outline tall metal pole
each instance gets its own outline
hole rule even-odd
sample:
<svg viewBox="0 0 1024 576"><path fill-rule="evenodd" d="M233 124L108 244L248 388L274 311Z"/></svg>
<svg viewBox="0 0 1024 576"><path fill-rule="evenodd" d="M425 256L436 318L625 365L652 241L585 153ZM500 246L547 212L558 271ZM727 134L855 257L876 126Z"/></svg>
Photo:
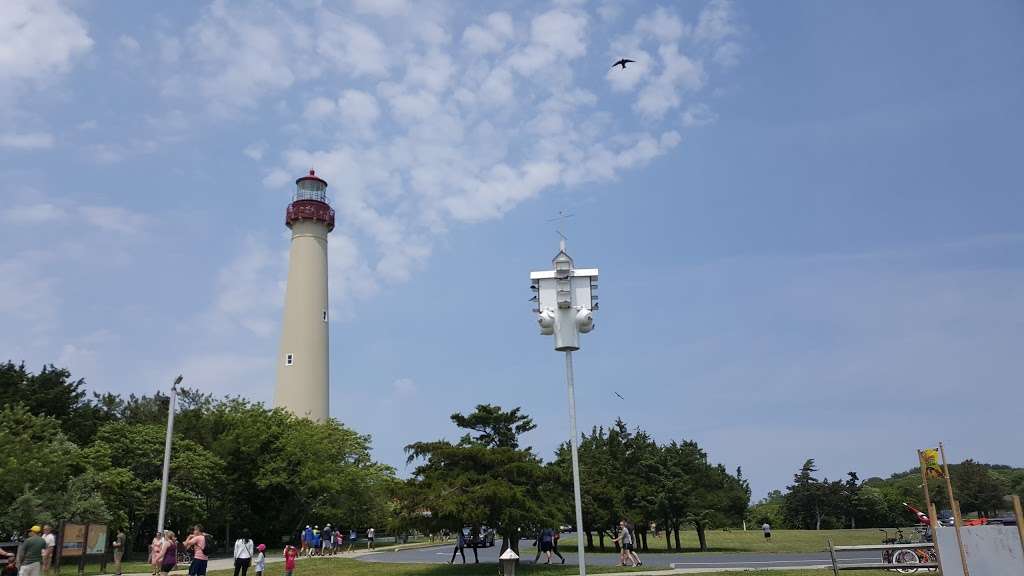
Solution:
<svg viewBox="0 0 1024 576"><path fill-rule="evenodd" d="M571 351L565 351L566 375L569 401L572 465L576 523L577 543L580 576L586 576L585 551L585 543L583 539L583 532L582 511L578 448L579 439L577 434L573 363Z"/></svg>
<svg viewBox="0 0 1024 576"><path fill-rule="evenodd" d="M181 382L183 378L180 374L175 380L171 390L165 445L163 464L162 480L157 529L158 527L158 534L162 539L164 529L170 462L172 441L176 399L177 392L176 388Z"/></svg>

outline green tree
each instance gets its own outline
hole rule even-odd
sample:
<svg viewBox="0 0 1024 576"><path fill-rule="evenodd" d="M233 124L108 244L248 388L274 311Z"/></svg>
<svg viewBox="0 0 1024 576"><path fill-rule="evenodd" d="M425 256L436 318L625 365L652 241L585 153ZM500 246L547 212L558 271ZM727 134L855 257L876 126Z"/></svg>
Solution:
<svg viewBox="0 0 1024 576"><path fill-rule="evenodd" d="M517 409L505 411L496 406L479 405L474 413L467 415L453 414L451 420L458 425L472 426L457 444L443 440L413 443L406 447L409 463L420 461L408 483L404 495L406 510L419 510L430 526L458 530L467 525L478 531L483 525L494 529L503 539L502 550L510 547L517 552L521 528L555 524L556 520L547 504L548 497L541 488L550 484L550 475L530 449L519 448L519 432L532 428L532 422Z"/></svg>
<svg viewBox="0 0 1024 576"><path fill-rule="evenodd" d="M976 512L981 516L986 516L996 512L1005 507L1004 497L1009 493L1010 488L1007 481L984 464L980 464L971 459L967 459L951 469L950 474L963 513Z"/></svg>
<svg viewBox="0 0 1024 576"><path fill-rule="evenodd" d="M841 483L818 480L813 474L817 471L814 459L807 459L798 473L794 475L794 483L787 487L788 491L783 504L783 516L787 525L795 528L820 530L825 520L837 507L837 500L842 490Z"/></svg>

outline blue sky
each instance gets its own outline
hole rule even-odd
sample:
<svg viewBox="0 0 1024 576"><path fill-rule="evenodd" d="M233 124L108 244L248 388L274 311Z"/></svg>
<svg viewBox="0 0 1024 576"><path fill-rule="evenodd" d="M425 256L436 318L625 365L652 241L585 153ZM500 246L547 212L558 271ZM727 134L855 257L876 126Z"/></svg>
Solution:
<svg viewBox="0 0 1024 576"><path fill-rule="evenodd" d="M805 458L814 457L826 476L887 474L914 465L914 449L944 440L951 457L1024 465L1010 422L1022 403L1020 337L1024 327L1024 207L1020 169L1024 115L1024 7L1012 1L864 3L778 2L553 3L261 2L176 3L17 1L0 3L0 354L36 367L51 362L68 367L97 389L152 394L181 371L190 387L270 401L289 241L282 217L295 179L312 166L328 181L339 224L330 239L332 415L374 438L375 455L405 473L402 447L411 441L457 434L446 416L484 402L522 406L540 425L528 440L546 458L568 432L562 360L530 315L528 271L548 267L558 244L551 219L562 209L575 215L564 226L577 265L601 267L601 311L576 360L581 429L622 418L663 440L692 438L730 468L742 466L757 496L785 485ZM607 68L622 55L639 61L625 71Z"/></svg>

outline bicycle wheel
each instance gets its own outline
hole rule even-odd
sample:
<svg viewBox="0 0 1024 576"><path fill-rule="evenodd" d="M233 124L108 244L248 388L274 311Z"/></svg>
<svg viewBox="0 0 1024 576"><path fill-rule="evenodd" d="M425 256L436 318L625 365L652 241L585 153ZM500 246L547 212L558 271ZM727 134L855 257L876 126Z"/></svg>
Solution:
<svg viewBox="0 0 1024 576"><path fill-rule="evenodd" d="M908 565L906 568L896 568L895 571L902 573L912 573L917 572L918 568L916 567L911 567L910 565L915 565L920 563L920 559L914 551L909 549L899 549L893 555L893 564L904 564Z"/></svg>

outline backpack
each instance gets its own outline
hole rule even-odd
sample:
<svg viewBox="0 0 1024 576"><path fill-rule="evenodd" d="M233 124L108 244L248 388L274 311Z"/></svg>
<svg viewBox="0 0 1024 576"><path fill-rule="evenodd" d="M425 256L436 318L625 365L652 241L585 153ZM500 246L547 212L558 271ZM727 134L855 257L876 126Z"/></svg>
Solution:
<svg viewBox="0 0 1024 576"><path fill-rule="evenodd" d="M208 533L204 533L204 545L202 549L203 554L209 556L211 551L215 550L215 542L212 536Z"/></svg>

